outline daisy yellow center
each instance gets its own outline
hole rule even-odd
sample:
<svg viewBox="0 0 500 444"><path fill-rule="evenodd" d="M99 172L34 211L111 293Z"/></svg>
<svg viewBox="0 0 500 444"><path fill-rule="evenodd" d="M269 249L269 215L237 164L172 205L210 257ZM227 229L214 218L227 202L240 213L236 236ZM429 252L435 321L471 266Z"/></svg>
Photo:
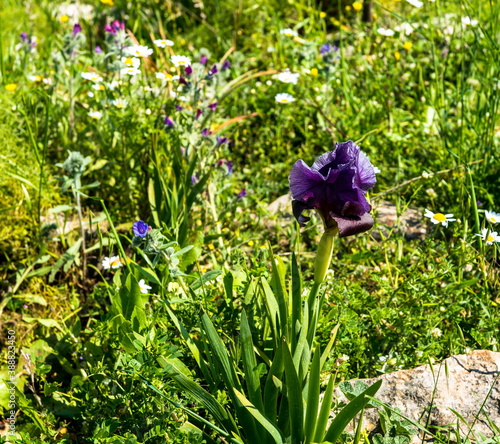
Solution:
<svg viewBox="0 0 500 444"><path fill-rule="evenodd" d="M441 213L438 213L434 215L434 219L440 222L442 222L446 221L446 219L445 215Z"/></svg>
<svg viewBox="0 0 500 444"><path fill-rule="evenodd" d="M488 235L487 240L487 242L493 242L494 240L494 238L490 235Z"/></svg>
<svg viewBox="0 0 500 444"><path fill-rule="evenodd" d="M120 262L119 259L115 259L111 261L110 262L110 266L113 266L111 267L119 265Z"/></svg>
<svg viewBox="0 0 500 444"><path fill-rule="evenodd" d="M186 64L186 62L181 60L182 61L178 61L178 64L181 66L185 66Z"/></svg>
<svg viewBox="0 0 500 444"><path fill-rule="evenodd" d="M491 215L490 220L492 223L495 223L499 221L496 217L492 216Z"/></svg>
<svg viewBox="0 0 500 444"><path fill-rule="evenodd" d="M132 58L129 57L128 59L127 57L124 63L127 65L132 66L133 64Z"/></svg>
<svg viewBox="0 0 500 444"><path fill-rule="evenodd" d="M284 98L282 100L283 103L288 103L288 99Z"/></svg>

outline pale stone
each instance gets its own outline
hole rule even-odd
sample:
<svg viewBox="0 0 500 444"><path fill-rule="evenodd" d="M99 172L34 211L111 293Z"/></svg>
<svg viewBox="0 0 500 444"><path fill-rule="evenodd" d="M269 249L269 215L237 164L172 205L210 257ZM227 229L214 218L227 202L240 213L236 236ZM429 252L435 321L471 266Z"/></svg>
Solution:
<svg viewBox="0 0 500 444"><path fill-rule="evenodd" d="M462 439L469 433L469 426L473 426L469 439L480 441L478 433L491 438L495 435L487 420L500 427L500 380L498 376L500 369L500 353L480 350L464 355L458 355L445 359L441 364L425 365L409 370L403 370L383 375L376 378L362 380L370 385L381 379L383 383L375 397L392 408L398 408L404 416L423 425L446 427L453 433L459 424ZM369 431L378 423L378 415L375 408L365 410L363 422ZM464 418L467 424L460 421L452 410L454 410ZM422 442L423 434L414 437L413 442ZM427 434L425 440L432 438Z"/></svg>

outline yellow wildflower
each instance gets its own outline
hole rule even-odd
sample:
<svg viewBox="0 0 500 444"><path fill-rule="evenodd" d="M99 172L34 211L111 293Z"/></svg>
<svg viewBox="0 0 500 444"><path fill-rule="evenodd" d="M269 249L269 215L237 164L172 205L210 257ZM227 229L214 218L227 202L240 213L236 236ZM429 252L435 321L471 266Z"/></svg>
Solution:
<svg viewBox="0 0 500 444"><path fill-rule="evenodd" d="M324 18L328 15L323 11L321 11L320 14L320 18Z"/></svg>
<svg viewBox="0 0 500 444"><path fill-rule="evenodd" d="M312 68L310 71L310 75L314 77L318 76L318 69L316 68Z"/></svg>
<svg viewBox="0 0 500 444"><path fill-rule="evenodd" d="M413 45L412 42L408 42L410 41L406 42L405 42L403 46L405 50L409 51L409 49L410 51Z"/></svg>
<svg viewBox="0 0 500 444"><path fill-rule="evenodd" d="M65 23L69 21L69 16L67 15L63 15L59 17L60 22Z"/></svg>
<svg viewBox="0 0 500 444"><path fill-rule="evenodd" d="M114 5L114 1L112 0L101 0L101 4L102 3L106 5L112 6Z"/></svg>
<svg viewBox="0 0 500 444"><path fill-rule="evenodd" d="M350 10L351 12L351 8L352 9L350 5L347 5L345 8L345 10L349 12Z"/></svg>
<svg viewBox="0 0 500 444"><path fill-rule="evenodd" d="M248 243L248 245L251 247L255 245L253 244L255 244L253 240L250 240Z"/></svg>
<svg viewBox="0 0 500 444"><path fill-rule="evenodd" d="M13 83L12 84L8 84L4 87L8 90L6 91L12 92L16 90L18 85Z"/></svg>
<svg viewBox="0 0 500 444"><path fill-rule="evenodd" d="M397 61L399 61L401 59L401 55L397 50L394 54L394 56L396 60Z"/></svg>
<svg viewBox="0 0 500 444"><path fill-rule="evenodd" d="M358 2L354 2L352 5L352 8L356 11L358 12L362 10L363 6L362 3Z"/></svg>

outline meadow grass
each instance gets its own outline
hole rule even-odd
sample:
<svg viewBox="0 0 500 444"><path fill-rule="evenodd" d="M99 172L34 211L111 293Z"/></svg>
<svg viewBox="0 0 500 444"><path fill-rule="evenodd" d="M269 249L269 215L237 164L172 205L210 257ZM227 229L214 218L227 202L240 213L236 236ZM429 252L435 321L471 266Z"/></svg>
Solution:
<svg viewBox="0 0 500 444"><path fill-rule="evenodd" d="M16 437L8 436L11 442L145 443L276 442L289 436L292 442L341 441L408 442L412 428L401 419L398 437L340 433L343 419L355 414L353 405L333 407L338 432L319 433L322 416L318 396L342 381L406 369L477 349L498 350L499 303L498 246L495 221L486 212L500 212L499 113L500 89L499 27L500 7L495 1L466 1L374 2L372 23L363 22L359 3L294 1L185 2L107 1L71 4L47 1L19 3L5 0L0 11L0 188L2 192L0 249L2 343L7 344L8 331L16 331ZM335 240L333 258L320 293L313 283L314 259L324 228L316 215L302 230L293 218L291 206L272 214L267 206L289 191L289 169L301 157L307 164L343 141L354 140L378 169L376 186L369 192L375 222L373 232ZM415 211L424 234L413 238L399 228L407 209ZM394 226L387 228L378 208L394 205ZM443 225L424 217L425 209L457 219ZM141 44L152 50L136 60L124 48ZM173 54L189 56L192 72L171 62ZM6 381L0 395L3 418L10 416ZM131 230L138 219L152 227L144 237ZM287 70L299 75L297 81L282 82L277 75ZM450 431L433 433L437 442L451 442ZM8 381L7 358L2 357L1 380ZM171 40L174 46L156 46L156 39ZM287 93L293 98L281 104L276 95ZM290 419L304 417L304 431ZM454 440L480 439L472 434ZM311 304L317 294L322 304Z"/></svg>

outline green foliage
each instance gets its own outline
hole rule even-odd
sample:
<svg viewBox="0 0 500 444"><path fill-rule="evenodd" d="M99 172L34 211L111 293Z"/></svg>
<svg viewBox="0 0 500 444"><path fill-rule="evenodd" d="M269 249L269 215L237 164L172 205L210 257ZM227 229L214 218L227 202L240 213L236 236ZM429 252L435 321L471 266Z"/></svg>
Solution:
<svg viewBox="0 0 500 444"><path fill-rule="evenodd" d="M354 435L344 432L348 420L372 405L375 388L345 381L425 364L474 349L498 350L499 309L498 242L488 245L479 233L499 226L486 222L485 211L499 211L499 72L498 43L500 6L494 2L427 2L419 9L406 2L374 1L374 23L364 23L351 2L257 1L158 2L151 0L77 3L5 0L0 15L0 155L0 316L5 329L15 325L18 339L18 442L159 443L271 442L374 442L378 444L406 444L417 427L386 407L381 414L382 433L369 436L359 428ZM323 287L312 285L313 257L322 233L316 218L300 233L287 206L271 213L266 207L287 190L289 169L299 157L308 163L340 141L355 140L380 170L372 196L377 234L335 241L335 252ZM153 53L141 60L137 75L124 74L124 47L137 43L152 47ZM423 237L404 235L403 213L413 209ZM425 208L457 218L446 227L419 216ZM131 235L131 225L140 218L153 228L144 238ZM190 56L193 73L170 63L171 54ZM274 75L287 69L299 75L297 83L283 83ZM337 384L349 401L339 406L333 398ZM102 260L118 254L117 268L103 269ZM126 30L103 31L116 20L125 21ZM172 39L174 47L156 48L151 40ZM276 103L276 94L293 94L294 103ZM394 205L394 223L383 218L389 202ZM450 437L440 430L433 435L438 442L449 442ZM380 35L379 28L395 29L394 37ZM297 31L297 38L280 33L285 27ZM95 81L84 78L81 73L95 73ZM5 398L0 397L2 413L6 414ZM73 32L77 21L83 31Z"/></svg>

